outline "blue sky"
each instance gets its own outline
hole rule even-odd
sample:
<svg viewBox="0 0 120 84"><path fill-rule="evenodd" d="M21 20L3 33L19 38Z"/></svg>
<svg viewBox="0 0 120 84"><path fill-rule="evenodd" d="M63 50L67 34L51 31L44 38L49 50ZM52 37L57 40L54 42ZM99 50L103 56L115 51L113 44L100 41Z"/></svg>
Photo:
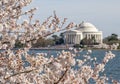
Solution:
<svg viewBox="0 0 120 84"><path fill-rule="evenodd" d="M111 33L115 33L119 35L120 37L120 0L33 0L33 1L28 8L36 7L39 9L36 12L35 18L40 19L42 21L48 17L48 16L52 15L53 11L56 10L58 16L62 18L66 17L67 19L68 17L68 22L74 22L78 24L82 22L82 21L89 22L95 25L99 30L103 31L103 33L104 37L105 37L111 34Z"/></svg>

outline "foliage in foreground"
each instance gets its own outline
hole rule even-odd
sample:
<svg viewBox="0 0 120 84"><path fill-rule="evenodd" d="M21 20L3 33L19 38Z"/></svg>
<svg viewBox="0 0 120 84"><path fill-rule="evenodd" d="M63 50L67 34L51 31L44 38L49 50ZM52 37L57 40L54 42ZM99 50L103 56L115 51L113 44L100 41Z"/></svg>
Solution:
<svg viewBox="0 0 120 84"><path fill-rule="evenodd" d="M41 37L45 37L54 33L63 30L69 29L75 26L72 22L69 24L63 29L63 26L66 21L66 17L61 23L61 20L57 17L55 11L53 16L50 16L47 20L40 24L40 23L39 19L32 23L32 19L36 8L34 8L28 11L24 12L22 12L22 8L26 6L31 3L31 0L1 0L0 3L0 30L2 37L1 35L0 45L0 49L5 49L0 52L0 83L3 84L9 83L14 84L65 84L85 84L89 83L89 80L92 79L98 84L106 83L107 77L105 76L100 76L99 73L104 70L105 65L108 61L114 57L116 56L110 52L106 53L106 54L103 60L100 64L94 64L94 67L91 67L91 65L88 65L84 62L91 60L96 60L91 58L88 54L84 60L76 59L75 60L76 54L76 50L72 49L70 50L72 51L62 51L60 54L59 52L57 57L50 56L44 53L30 54L28 53L32 43L36 43L37 39ZM17 50L12 50L13 46L14 47L16 39L17 40L18 40L25 45L21 48ZM20 20L20 16L24 16L25 14L26 18L28 15L28 20L23 21L21 24L18 21ZM71 68L78 65L78 69ZM88 53L92 52L89 49ZM112 82L116 83L118 82L114 81ZM71 52L75 51L74 52L74 53Z"/></svg>

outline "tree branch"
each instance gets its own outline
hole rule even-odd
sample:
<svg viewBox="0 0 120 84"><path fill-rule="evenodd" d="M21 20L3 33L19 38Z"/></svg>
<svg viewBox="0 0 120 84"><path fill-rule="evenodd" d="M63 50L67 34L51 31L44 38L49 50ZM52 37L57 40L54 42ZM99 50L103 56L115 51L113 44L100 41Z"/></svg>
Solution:
<svg viewBox="0 0 120 84"><path fill-rule="evenodd" d="M67 68L64 73L59 79L58 81L53 84L58 84L64 77L67 73L69 69L70 68Z"/></svg>
<svg viewBox="0 0 120 84"><path fill-rule="evenodd" d="M37 69L33 69L31 70L30 70L19 72L9 76L4 78L6 80L17 75L19 75L25 73L29 73Z"/></svg>

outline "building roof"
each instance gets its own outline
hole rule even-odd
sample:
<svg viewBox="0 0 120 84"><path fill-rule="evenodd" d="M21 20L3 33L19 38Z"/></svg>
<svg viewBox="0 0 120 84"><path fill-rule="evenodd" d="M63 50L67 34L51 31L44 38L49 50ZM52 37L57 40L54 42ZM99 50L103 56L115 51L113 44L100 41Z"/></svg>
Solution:
<svg viewBox="0 0 120 84"><path fill-rule="evenodd" d="M80 27L76 30L80 30L82 32L98 32L98 29L92 24L88 22L83 22L78 26Z"/></svg>
<svg viewBox="0 0 120 84"><path fill-rule="evenodd" d="M69 30L65 32L63 33L83 33L81 31L75 30Z"/></svg>

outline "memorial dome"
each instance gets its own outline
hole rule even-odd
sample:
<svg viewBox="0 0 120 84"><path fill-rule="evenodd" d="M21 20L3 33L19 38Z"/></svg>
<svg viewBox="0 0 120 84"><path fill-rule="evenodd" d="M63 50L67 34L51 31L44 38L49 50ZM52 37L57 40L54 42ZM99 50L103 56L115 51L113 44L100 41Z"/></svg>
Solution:
<svg viewBox="0 0 120 84"><path fill-rule="evenodd" d="M78 30L80 30L82 32L98 32L98 30L93 24L86 22L82 22L79 26Z"/></svg>

